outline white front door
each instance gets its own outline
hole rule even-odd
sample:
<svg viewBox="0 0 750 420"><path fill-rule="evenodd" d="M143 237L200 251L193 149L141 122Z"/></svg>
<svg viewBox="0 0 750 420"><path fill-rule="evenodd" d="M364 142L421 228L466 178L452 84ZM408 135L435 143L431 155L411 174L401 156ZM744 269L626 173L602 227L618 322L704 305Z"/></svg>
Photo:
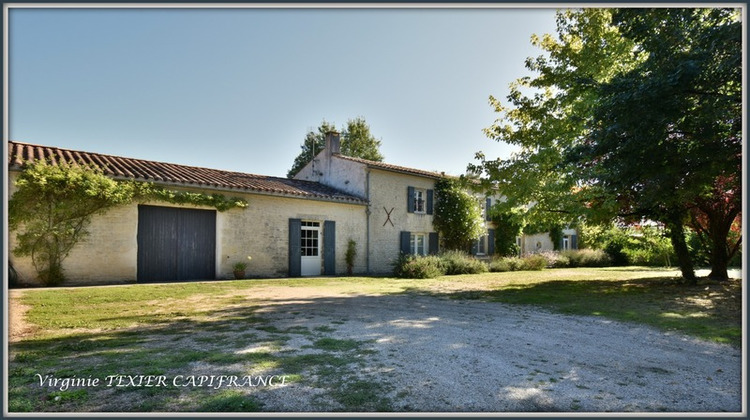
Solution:
<svg viewBox="0 0 750 420"><path fill-rule="evenodd" d="M301 276L317 276L321 274L320 232L320 222L313 222L301 221Z"/></svg>

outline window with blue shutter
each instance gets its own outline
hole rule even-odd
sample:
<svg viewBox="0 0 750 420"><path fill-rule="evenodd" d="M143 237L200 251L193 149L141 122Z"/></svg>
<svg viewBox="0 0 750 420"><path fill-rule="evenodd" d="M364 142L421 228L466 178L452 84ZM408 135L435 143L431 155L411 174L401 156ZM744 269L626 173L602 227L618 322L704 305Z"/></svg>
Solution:
<svg viewBox="0 0 750 420"><path fill-rule="evenodd" d="M411 234L409 231L402 231L400 234L400 249L401 253L406 254L406 255L411 254L411 248L410 244Z"/></svg>
<svg viewBox="0 0 750 420"><path fill-rule="evenodd" d="M407 186L407 209L408 213L414 213L415 211L415 188L411 186Z"/></svg>
<svg viewBox="0 0 750 420"><path fill-rule="evenodd" d="M439 236L437 232L430 232L428 242L429 242L428 247L429 245L429 253L430 255L434 255L438 254L439 250Z"/></svg>
<svg viewBox="0 0 750 420"><path fill-rule="evenodd" d="M324 275L335 275L335 234L335 221L324 221L323 242L324 264Z"/></svg>
<svg viewBox="0 0 750 420"><path fill-rule="evenodd" d="M289 277L297 277L301 276L301 219L289 219Z"/></svg>

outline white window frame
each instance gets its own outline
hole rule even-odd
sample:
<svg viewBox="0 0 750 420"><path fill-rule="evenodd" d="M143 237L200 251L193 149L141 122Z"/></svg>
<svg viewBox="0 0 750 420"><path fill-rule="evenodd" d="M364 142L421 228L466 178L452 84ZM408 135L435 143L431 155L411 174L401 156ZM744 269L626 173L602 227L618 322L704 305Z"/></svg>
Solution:
<svg viewBox="0 0 750 420"><path fill-rule="evenodd" d="M412 255L420 255L424 256L428 254L429 246L429 235L425 233L410 233L410 250Z"/></svg>
<svg viewBox="0 0 750 420"><path fill-rule="evenodd" d="M425 214L426 212L426 190L414 188L414 213Z"/></svg>
<svg viewBox="0 0 750 420"><path fill-rule="evenodd" d="M563 239L562 250L570 250L571 240L571 239L570 235L564 235L562 239Z"/></svg>

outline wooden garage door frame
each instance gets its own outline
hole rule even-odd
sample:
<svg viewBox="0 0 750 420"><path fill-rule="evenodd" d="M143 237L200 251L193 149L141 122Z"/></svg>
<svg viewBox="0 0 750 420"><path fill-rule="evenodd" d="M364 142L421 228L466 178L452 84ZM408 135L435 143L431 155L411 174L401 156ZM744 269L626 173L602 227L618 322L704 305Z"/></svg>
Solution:
<svg viewBox="0 0 750 420"><path fill-rule="evenodd" d="M138 244L137 282L149 282L179 280L207 280L216 278L216 212L212 210L189 209L157 206L139 205L137 244Z"/></svg>

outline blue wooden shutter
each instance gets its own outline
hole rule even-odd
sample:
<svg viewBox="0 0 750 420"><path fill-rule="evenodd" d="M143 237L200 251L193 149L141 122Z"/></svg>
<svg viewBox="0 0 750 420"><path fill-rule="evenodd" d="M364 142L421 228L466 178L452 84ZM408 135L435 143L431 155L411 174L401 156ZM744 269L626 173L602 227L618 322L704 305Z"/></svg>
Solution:
<svg viewBox="0 0 750 420"><path fill-rule="evenodd" d="M439 236L437 232L430 232L428 237L429 245L429 253L430 255L434 255L438 254L439 250Z"/></svg>
<svg viewBox="0 0 750 420"><path fill-rule="evenodd" d="M494 255L495 251L495 230L493 229L488 229L488 235L487 254L490 255Z"/></svg>
<svg viewBox="0 0 750 420"><path fill-rule="evenodd" d="M472 241L471 250L471 255L477 255L479 250L478 241L479 240L474 240ZM480 239L481 241L481 238Z"/></svg>
<svg viewBox="0 0 750 420"><path fill-rule="evenodd" d="M323 234L324 236L323 246L324 260L324 275L335 275L335 221L325 221Z"/></svg>
<svg viewBox="0 0 750 420"><path fill-rule="evenodd" d="M407 186L407 212L410 213L414 213L415 209L415 188L411 186Z"/></svg>
<svg viewBox="0 0 750 420"><path fill-rule="evenodd" d="M402 231L400 234L400 249L401 253L406 254L411 254L411 245L410 247L411 238L410 240L411 233L407 231Z"/></svg>
<svg viewBox="0 0 750 420"><path fill-rule="evenodd" d="M570 244L571 249L578 249L577 240L577 235L575 234L573 235L571 235L571 239Z"/></svg>
<svg viewBox="0 0 750 420"><path fill-rule="evenodd" d="M489 197L486 198L485 211L485 220L487 221L491 221L491 218L490 211L492 203L492 199Z"/></svg>
<svg viewBox="0 0 750 420"><path fill-rule="evenodd" d="M297 277L301 276L301 219L289 219L289 277Z"/></svg>
<svg viewBox="0 0 750 420"><path fill-rule="evenodd" d="M433 214L433 206L434 190L429 189L431 190L427 190L426 207L426 214L431 215Z"/></svg>

